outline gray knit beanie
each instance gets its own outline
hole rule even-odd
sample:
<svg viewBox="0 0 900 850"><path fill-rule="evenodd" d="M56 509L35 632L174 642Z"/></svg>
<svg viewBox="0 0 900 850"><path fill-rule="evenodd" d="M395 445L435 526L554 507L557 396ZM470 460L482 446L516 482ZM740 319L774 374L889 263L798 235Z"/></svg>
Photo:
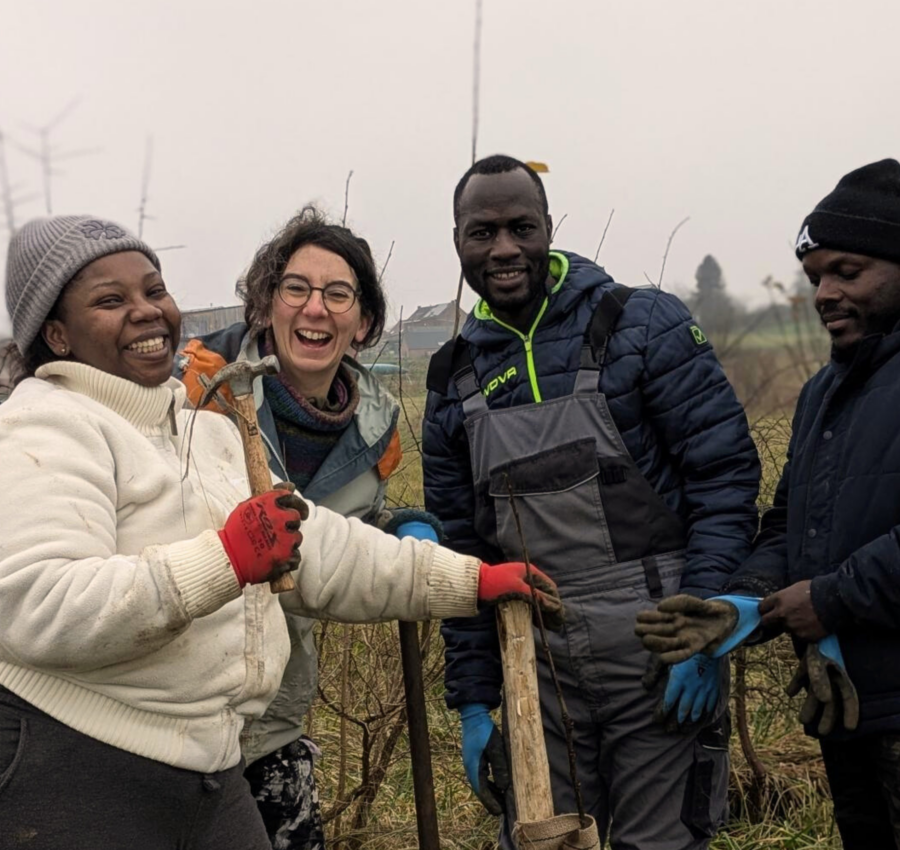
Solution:
<svg viewBox="0 0 900 850"><path fill-rule="evenodd" d="M83 268L95 260L111 254L128 251L140 251L160 270L160 262L152 249L141 240L120 226L107 220L87 215L74 215L35 219L27 223L15 233L9 244L6 273L6 306L13 325L13 338L20 352L24 354L36 337L64 288Z"/></svg>

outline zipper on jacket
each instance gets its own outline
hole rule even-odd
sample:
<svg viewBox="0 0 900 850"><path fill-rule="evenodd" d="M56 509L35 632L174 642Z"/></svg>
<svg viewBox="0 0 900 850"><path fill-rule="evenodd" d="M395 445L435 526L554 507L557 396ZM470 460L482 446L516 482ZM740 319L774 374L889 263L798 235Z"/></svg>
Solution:
<svg viewBox="0 0 900 850"><path fill-rule="evenodd" d="M526 364L533 396L535 403L540 403L542 399L537 378L533 354L533 335L548 306L549 299L545 297L544 301L527 334L523 333L493 316L490 317L495 322L518 336L523 342L526 355Z"/></svg>

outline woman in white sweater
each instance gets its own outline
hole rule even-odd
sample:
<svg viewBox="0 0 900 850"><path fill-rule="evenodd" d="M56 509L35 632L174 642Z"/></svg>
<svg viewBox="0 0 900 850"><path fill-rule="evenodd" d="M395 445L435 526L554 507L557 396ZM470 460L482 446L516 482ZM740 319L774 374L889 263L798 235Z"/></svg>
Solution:
<svg viewBox="0 0 900 850"><path fill-rule="evenodd" d="M310 504L283 489L249 500L240 438L226 417L200 412L190 429L182 384L169 377L180 332L180 314L162 279L158 258L148 246L116 224L83 215L30 221L13 237L8 254L6 300L26 376L0 410L0 825L0 847L261 850L270 847L260 817L241 774L239 736L244 724L260 716L277 689L290 649L281 609L267 580L291 568L297 587L286 606L304 615L356 622L472 615L480 605L531 593L522 563L490 567L429 543L393 537ZM543 606L558 610L552 584L535 570Z"/></svg>

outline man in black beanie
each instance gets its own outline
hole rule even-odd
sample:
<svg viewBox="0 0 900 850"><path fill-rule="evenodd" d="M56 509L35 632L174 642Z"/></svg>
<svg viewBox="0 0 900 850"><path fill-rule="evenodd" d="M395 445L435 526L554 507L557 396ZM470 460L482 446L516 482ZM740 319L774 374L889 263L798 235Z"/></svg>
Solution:
<svg viewBox="0 0 900 850"><path fill-rule="evenodd" d="M844 848L900 849L900 162L888 159L851 171L803 222L795 251L816 293L815 306L833 341L831 361L801 389L787 458L771 509L765 513L752 555L725 585L724 593L759 597L764 638L787 630L802 661L792 689L807 687L808 697L800 716L809 735L819 737ZM710 651L734 628L734 617L705 647Z"/></svg>
<svg viewBox="0 0 900 850"><path fill-rule="evenodd" d="M890 333L900 318L900 286L898 282L898 265L900 261L900 163L891 158L857 169L844 177L832 193L825 197L804 221L796 243L796 252L811 283L817 287L816 308L833 341L833 355L840 361L853 357L864 336Z"/></svg>

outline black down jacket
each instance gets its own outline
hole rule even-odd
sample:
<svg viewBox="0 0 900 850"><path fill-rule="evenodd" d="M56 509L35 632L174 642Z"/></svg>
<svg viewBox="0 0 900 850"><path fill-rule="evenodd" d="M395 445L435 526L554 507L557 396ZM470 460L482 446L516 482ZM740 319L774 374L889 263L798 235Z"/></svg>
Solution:
<svg viewBox="0 0 900 850"><path fill-rule="evenodd" d="M771 509L765 513L753 554L729 582L728 589L763 596L797 582L811 579L811 602L824 627L838 636L849 674L860 696L862 717L855 735L900 730L900 329L890 334L865 338L851 363L829 363L803 387L798 403L787 458ZM851 737L843 730L834 736Z"/></svg>
<svg viewBox="0 0 900 850"><path fill-rule="evenodd" d="M670 507L684 520L687 540L687 562L681 588L702 597L714 596L748 554L757 525L756 503L761 468L745 415L710 345L678 298L654 288L637 290L627 302L611 339L599 389L606 394L612 417L640 471ZM480 386L487 389L489 408L502 408L561 397L573 391L583 334L603 293L615 284L602 268L576 254L551 252L551 272L557 281L528 338L495 321L483 303L478 304L462 330ZM425 506L443 522L449 548L490 561L503 557L478 537L473 524L474 491L461 405L454 385L429 385L423 433ZM493 618L489 616L445 621L447 703L451 708L473 702L499 705L502 676Z"/></svg>

